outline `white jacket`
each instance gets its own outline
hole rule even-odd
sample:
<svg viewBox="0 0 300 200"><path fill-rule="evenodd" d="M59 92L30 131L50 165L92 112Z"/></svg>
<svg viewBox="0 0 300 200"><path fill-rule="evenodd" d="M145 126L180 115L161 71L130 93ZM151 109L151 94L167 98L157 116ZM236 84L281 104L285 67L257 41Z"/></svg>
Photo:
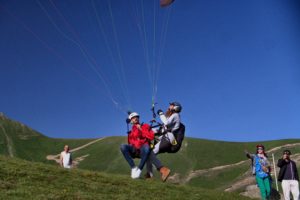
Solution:
<svg viewBox="0 0 300 200"><path fill-rule="evenodd" d="M167 128L170 132L173 132L179 129L181 121L179 113L174 113L169 117L168 118L163 114L159 115L162 122Z"/></svg>

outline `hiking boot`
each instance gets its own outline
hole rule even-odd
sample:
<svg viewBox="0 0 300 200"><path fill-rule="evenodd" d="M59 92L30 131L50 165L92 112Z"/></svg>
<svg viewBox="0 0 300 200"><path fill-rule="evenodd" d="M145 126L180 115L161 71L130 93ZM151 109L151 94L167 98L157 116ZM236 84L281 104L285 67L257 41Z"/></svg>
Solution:
<svg viewBox="0 0 300 200"><path fill-rule="evenodd" d="M149 179L153 178L153 173L151 172L147 172L144 176L145 179Z"/></svg>
<svg viewBox="0 0 300 200"><path fill-rule="evenodd" d="M159 170L161 174L161 178L163 182L165 182L170 174L170 169L169 169L166 167L161 167L163 168L159 168L161 169Z"/></svg>

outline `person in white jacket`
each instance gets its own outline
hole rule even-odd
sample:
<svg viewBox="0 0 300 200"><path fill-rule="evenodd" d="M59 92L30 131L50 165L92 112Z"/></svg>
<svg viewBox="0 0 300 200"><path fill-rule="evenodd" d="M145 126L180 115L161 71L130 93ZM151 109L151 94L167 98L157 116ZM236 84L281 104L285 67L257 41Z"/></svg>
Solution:
<svg viewBox="0 0 300 200"><path fill-rule="evenodd" d="M147 172L145 176L146 178L150 178L154 175L153 174L152 164L154 164L157 169L159 169L159 163L160 163L154 155L155 155L162 152L159 151L163 148L168 148L172 145L176 145L177 143L173 133L179 129L180 127L181 121L179 112L180 113L182 109L182 108L181 104L177 102L171 102L165 114L164 114L162 110L159 109L157 112L159 116L162 123L162 128L157 131L161 131L164 135L159 136L158 141L155 145L147 161ZM162 139L164 136L167 141L168 144L163 144L166 147L162 147ZM170 169L169 172L170 174Z"/></svg>
<svg viewBox="0 0 300 200"><path fill-rule="evenodd" d="M166 133L158 138L159 141L155 146L153 150L154 153L158 155L161 143L161 141L162 137L166 137L169 142L174 145L176 144L176 140L173 133L179 129L181 121L179 112L180 113L182 109L182 108L181 104L177 102L171 102L167 111L165 115L162 110L158 110L157 112L163 125L161 132L166 132Z"/></svg>

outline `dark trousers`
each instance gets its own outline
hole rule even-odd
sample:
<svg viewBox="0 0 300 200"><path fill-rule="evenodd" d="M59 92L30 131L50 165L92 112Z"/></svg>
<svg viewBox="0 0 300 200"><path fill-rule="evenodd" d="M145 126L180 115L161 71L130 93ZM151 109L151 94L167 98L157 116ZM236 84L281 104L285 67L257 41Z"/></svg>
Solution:
<svg viewBox="0 0 300 200"><path fill-rule="evenodd" d="M150 172L153 173L152 163L156 168L158 169L156 170L158 170L163 167L163 166L160 161L157 157L157 155L155 155L153 151L151 151L149 157L147 161L147 172L150 173Z"/></svg>

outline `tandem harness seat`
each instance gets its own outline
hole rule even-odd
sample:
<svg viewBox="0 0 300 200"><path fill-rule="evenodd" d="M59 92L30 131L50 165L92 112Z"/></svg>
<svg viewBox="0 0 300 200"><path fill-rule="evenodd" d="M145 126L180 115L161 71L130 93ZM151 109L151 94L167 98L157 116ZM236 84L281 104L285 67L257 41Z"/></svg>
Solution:
<svg viewBox="0 0 300 200"><path fill-rule="evenodd" d="M159 148L159 152L157 153L177 153L180 149L185 136L185 125L181 123L179 129L173 132L174 136L176 140L176 144L174 145L170 142L168 137L164 134L163 135L162 139L161 137L161 142ZM138 158L138 159L141 158L140 155L140 151L136 149L135 152L134 152L130 154L133 159Z"/></svg>
<svg viewBox="0 0 300 200"><path fill-rule="evenodd" d="M182 143L184 139L185 133L185 125L181 123L179 129L173 132L175 138L177 143L175 145L171 144L170 140L169 139L166 135L167 134L163 134L159 148L159 153L166 153L164 152L171 153L175 153L179 151L181 147Z"/></svg>

